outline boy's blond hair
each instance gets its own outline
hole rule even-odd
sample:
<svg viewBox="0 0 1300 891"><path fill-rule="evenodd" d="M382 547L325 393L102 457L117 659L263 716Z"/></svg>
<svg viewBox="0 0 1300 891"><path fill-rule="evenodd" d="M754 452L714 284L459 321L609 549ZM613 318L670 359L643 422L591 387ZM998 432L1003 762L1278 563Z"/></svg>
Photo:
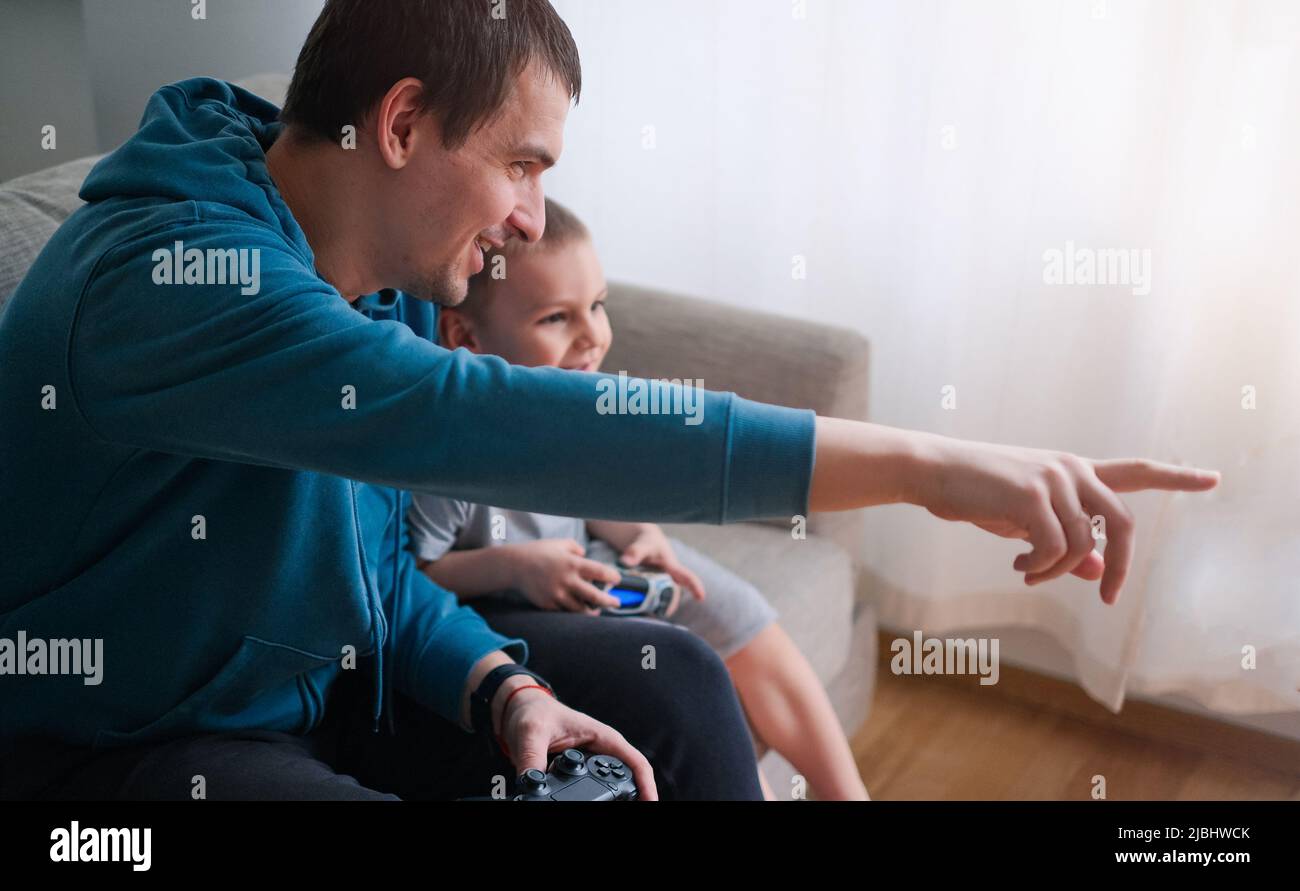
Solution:
<svg viewBox="0 0 1300 891"><path fill-rule="evenodd" d="M515 239L506 242L503 248L489 252L485 257L484 270L469 279L467 298L456 308L473 314L478 306L485 303L492 289L501 279L492 277L493 270L497 265L496 257L504 258L506 279L509 274L509 264L512 258L556 249L570 243L591 240L590 231L577 215L566 207L550 198L545 198L546 223L543 237L534 242L525 242Z"/></svg>

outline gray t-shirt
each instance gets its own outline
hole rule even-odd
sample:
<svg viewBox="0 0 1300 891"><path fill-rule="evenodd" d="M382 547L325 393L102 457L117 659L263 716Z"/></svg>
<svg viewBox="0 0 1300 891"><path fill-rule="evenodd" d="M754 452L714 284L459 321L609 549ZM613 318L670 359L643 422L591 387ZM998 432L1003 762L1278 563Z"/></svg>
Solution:
<svg viewBox="0 0 1300 891"><path fill-rule="evenodd" d="M612 566L617 565L617 553L606 542L589 539L584 520L496 508L432 495L414 494L408 516L413 551L419 559L439 560L450 550L466 550L546 539L573 539L583 547L587 557ZM693 631L710 644L726 660L746 646L759 632L778 619L776 613L755 586L679 541L669 539L681 563L700 577L708 593L703 603L685 595L671 621ZM495 595L524 605L530 602L519 591L503 591Z"/></svg>
<svg viewBox="0 0 1300 891"><path fill-rule="evenodd" d="M412 550L420 560L438 560L451 550L465 550L547 539L573 539L586 549L590 544L584 520L498 508L426 494L414 494L408 516L410 524Z"/></svg>

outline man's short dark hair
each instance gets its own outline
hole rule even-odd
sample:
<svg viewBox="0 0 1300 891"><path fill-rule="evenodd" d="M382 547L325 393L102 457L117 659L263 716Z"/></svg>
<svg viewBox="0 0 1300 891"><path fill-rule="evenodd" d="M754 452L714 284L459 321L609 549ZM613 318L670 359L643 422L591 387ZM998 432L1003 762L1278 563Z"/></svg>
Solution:
<svg viewBox="0 0 1300 891"><path fill-rule="evenodd" d="M546 68L577 102L582 87L579 53L568 28L547 0L327 0L300 52L280 119L311 135L338 142L346 125L359 126L394 84L405 77L415 77L424 83L423 108L440 115L444 146L450 150L460 147L474 130L491 120L506 102L520 73L533 61Z"/></svg>

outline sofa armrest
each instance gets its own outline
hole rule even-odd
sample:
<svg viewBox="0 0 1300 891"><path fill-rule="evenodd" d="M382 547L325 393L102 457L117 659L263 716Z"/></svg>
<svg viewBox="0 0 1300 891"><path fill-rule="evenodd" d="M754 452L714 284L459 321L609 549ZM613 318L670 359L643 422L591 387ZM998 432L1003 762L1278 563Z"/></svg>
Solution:
<svg viewBox="0 0 1300 891"><path fill-rule="evenodd" d="M749 399L792 407L813 409L820 415L867 420L869 345L865 338L847 329L720 304L612 281L608 309L614 331L613 344L603 369L610 373L625 370L631 376L703 380L705 389L735 392Z"/></svg>
<svg viewBox="0 0 1300 891"><path fill-rule="evenodd" d="M702 379L705 389L734 392L746 398L791 407L812 409L820 415L866 420L868 408L869 343L864 337L847 329L730 306L623 283L611 282L608 309L614 332L613 345L602 369L607 372L625 371L635 377ZM861 533L860 512L810 517L810 531L831 537L856 556ZM789 529L789 519L780 522Z"/></svg>

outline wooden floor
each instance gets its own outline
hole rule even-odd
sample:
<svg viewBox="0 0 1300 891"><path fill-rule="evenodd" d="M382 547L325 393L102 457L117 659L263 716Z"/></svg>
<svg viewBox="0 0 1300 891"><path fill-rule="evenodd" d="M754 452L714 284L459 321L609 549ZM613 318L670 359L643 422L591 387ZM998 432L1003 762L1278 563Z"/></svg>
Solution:
<svg viewBox="0 0 1300 891"><path fill-rule="evenodd" d="M1215 734L1183 731L1171 739L1151 739L1142 728L1128 733L1121 717L1094 723L1044 705L990 692L997 689L938 677L900 677L881 666L871 717L851 742L859 768L873 800L1079 800L1092 798L1093 776L1105 776L1107 800L1300 799L1300 758L1261 756L1239 743L1220 751L1208 751L1192 742ZM1247 758L1229 754L1245 750Z"/></svg>

